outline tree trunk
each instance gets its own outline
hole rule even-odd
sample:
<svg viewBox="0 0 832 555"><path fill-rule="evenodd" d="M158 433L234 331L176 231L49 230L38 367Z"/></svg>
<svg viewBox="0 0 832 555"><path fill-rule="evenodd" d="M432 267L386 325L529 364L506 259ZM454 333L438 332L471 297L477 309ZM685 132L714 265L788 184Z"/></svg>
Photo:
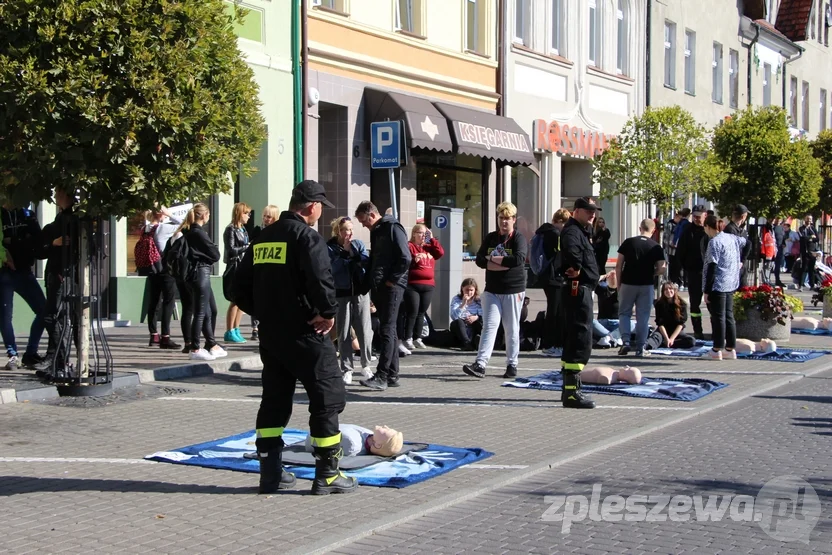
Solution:
<svg viewBox="0 0 832 555"><path fill-rule="evenodd" d="M90 318L90 243L90 229L86 222L82 222L80 226L79 241L78 279L78 293L74 309L77 315L78 333L79 342L77 346L76 370L78 376L85 381L89 376Z"/></svg>

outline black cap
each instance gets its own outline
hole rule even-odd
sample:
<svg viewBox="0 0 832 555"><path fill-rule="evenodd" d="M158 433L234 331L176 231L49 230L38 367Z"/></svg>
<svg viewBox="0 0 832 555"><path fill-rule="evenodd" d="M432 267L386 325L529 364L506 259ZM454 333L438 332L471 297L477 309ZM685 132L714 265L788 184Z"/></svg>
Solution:
<svg viewBox="0 0 832 555"><path fill-rule="evenodd" d="M707 211L706 207L704 205L698 204L699 205L695 205L692 209L692 214L702 213L706 213Z"/></svg>
<svg viewBox="0 0 832 555"><path fill-rule="evenodd" d="M749 212L748 208L744 205L742 204L738 204L733 207L732 213L737 215L748 214Z"/></svg>
<svg viewBox="0 0 832 555"><path fill-rule="evenodd" d="M331 208L336 208L326 197L325 188L321 184L314 180L304 180L295 187L292 192L292 202L319 202Z"/></svg>
<svg viewBox="0 0 832 555"><path fill-rule="evenodd" d="M603 211L600 207L596 205L595 200L590 197L580 197L575 201L574 205L574 209L584 209L596 211Z"/></svg>

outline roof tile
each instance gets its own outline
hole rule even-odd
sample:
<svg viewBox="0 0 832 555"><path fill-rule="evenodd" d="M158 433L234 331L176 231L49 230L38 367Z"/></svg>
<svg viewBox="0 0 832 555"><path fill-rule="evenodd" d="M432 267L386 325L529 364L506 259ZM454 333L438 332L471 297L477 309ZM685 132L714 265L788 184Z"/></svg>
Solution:
<svg viewBox="0 0 832 555"><path fill-rule="evenodd" d="M792 41L802 41L807 40L807 31L812 7L814 0L783 0L779 9L776 21L776 29Z"/></svg>

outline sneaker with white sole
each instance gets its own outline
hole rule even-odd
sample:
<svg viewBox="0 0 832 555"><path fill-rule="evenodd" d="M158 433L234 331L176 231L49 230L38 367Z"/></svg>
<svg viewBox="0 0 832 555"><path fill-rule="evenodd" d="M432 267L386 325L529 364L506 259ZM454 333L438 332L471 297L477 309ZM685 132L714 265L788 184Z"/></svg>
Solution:
<svg viewBox="0 0 832 555"><path fill-rule="evenodd" d="M209 352L216 358L219 358L227 356L229 354L223 348L218 345L216 345L211 348Z"/></svg>
<svg viewBox="0 0 832 555"><path fill-rule="evenodd" d="M8 357L8 361L4 368L11 370L17 370L21 367L21 362L18 355L11 355Z"/></svg>
<svg viewBox="0 0 832 555"><path fill-rule="evenodd" d="M378 357L374 355L371 355L370 360L370 362L376 362L378 361Z"/></svg>
<svg viewBox="0 0 832 555"><path fill-rule="evenodd" d="M212 354L208 351L204 349L200 349L197 351L191 351L189 357L190 360L212 361L216 359L216 356Z"/></svg>
<svg viewBox="0 0 832 555"><path fill-rule="evenodd" d="M364 379L369 379L373 377L374 373L370 367L363 367L361 371L361 373Z"/></svg>
<svg viewBox="0 0 832 555"><path fill-rule="evenodd" d="M353 372L351 371L347 371L343 373L343 381L345 385L350 385L352 384L353 376Z"/></svg>
<svg viewBox="0 0 832 555"><path fill-rule="evenodd" d="M416 349L416 345L415 347L414 342L412 339L405 339L403 343L404 346L407 350L412 351Z"/></svg>
<svg viewBox="0 0 832 555"><path fill-rule="evenodd" d="M608 335L601 338L596 342L595 347L605 348L609 348L613 346L614 340Z"/></svg>
<svg viewBox="0 0 832 555"><path fill-rule="evenodd" d="M422 349L427 349L427 346L426 346L421 338L413 340L413 344L415 348Z"/></svg>
<svg viewBox="0 0 832 555"><path fill-rule="evenodd" d="M737 360L737 355L735 350L734 349L730 350L726 350L728 349L722 351L722 359L725 360Z"/></svg>
<svg viewBox="0 0 832 555"><path fill-rule="evenodd" d="M719 361L723 360L722 353L721 351L714 351L713 349L709 349L706 353L702 355L702 358L708 360L719 360Z"/></svg>
<svg viewBox="0 0 832 555"><path fill-rule="evenodd" d="M412 354L411 350L408 349L403 342L399 342L398 346L399 354L403 356L407 356Z"/></svg>
<svg viewBox="0 0 832 555"><path fill-rule="evenodd" d="M543 350L542 353L544 356L551 357L561 357L562 355L562 349L560 348L554 347L550 347L550 348Z"/></svg>

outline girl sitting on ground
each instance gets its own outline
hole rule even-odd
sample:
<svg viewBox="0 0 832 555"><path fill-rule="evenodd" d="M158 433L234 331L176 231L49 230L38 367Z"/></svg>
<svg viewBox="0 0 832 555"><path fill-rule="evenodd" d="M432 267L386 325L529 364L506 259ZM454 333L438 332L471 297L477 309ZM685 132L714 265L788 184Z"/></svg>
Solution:
<svg viewBox="0 0 832 555"><path fill-rule="evenodd" d="M678 294L678 286L672 282L667 282L662 285L661 296L654 304L656 329L657 333L651 333L648 343L649 348L668 348L687 349L695 346L695 341L693 337L683 333L685 325L688 319L688 309L687 304Z"/></svg>
<svg viewBox="0 0 832 555"><path fill-rule="evenodd" d="M450 328L458 344L465 350L472 351L477 349L482 328L482 308L477 281L472 278L466 278L462 282L459 294L452 299L450 307L451 323Z"/></svg>

